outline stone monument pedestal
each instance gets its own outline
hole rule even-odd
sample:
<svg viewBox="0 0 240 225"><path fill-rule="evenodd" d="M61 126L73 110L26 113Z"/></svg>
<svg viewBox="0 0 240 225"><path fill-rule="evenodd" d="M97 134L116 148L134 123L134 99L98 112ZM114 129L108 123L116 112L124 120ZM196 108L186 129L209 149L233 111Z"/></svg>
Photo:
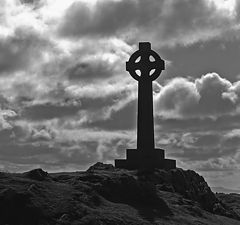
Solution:
<svg viewBox="0 0 240 225"><path fill-rule="evenodd" d="M122 168L131 170L143 168L146 169L151 169L156 168L163 169L167 169L167 170L176 168L176 160L169 159L165 159L165 154L163 149L155 149L151 151L147 151L149 154L146 155L145 150L144 152L140 150L136 149L127 149L126 155L126 159L116 159L115 162L115 166L118 168Z"/></svg>

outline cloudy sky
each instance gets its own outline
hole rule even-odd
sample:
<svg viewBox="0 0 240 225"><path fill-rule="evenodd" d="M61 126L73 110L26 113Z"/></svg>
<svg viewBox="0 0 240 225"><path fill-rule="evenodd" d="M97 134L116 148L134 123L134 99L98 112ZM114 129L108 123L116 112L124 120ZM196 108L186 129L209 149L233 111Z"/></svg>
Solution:
<svg viewBox="0 0 240 225"><path fill-rule="evenodd" d="M136 148L136 113L137 83L125 70L125 63L137 48L139 41L150 41L154 50L166 61L166 69L154 84L155 137L157 147L165 148L167 157L176 159L178 167L195 170L205 177L211 186L221 186L227 188L240 189L240 49L240 5L239 0L81 0L1 0L0 15L0 170L14 172L40 167L49 171L70 171L84 169L98 161L113 163L113 159L125 157L125 148Z"/></svg>

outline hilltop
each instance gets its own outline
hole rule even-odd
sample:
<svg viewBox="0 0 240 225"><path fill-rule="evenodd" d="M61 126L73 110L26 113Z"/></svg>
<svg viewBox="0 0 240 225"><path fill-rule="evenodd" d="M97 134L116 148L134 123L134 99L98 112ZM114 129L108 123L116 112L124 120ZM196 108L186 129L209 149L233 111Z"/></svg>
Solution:
<svg viewBox="0 0 240 225"><path fill-rule="evenodd" d="M86 171L54 173L47 173L41 169L37 169L24 173L0 173L0 225L6 224L11 225L56 225L130 225L169 225L193 225L216 225L220 224L229 225L240 225L240 195L214 194L203 177L191 170L185 170L178 168L167 171L158 169L150 171L130 171L122 169L117 169L109 164L96 163Z"/></svg>

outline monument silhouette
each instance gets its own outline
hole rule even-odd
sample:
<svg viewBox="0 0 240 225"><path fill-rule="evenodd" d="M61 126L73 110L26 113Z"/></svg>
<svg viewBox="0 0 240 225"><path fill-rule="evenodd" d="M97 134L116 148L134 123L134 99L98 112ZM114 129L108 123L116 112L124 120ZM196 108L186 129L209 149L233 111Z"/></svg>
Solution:
<svg viewBox="0 0 240 225"><path fill-rule="evenodd" d="M148 42L139 42L139 50L133 53L128 62L126 62L126 69L134 79L138 80L138 103L137 126L137 149L127 149L127 159L115 159L115 167L119 168L132 169L156 168L169 169L176 168L176 161L169 159L165 159L164 150L155 148L154 137L154 128L153 105L153 100L152 81L158 78L160 74L165 68L165 63L156 52L151 49L151 44Z"/></svg>

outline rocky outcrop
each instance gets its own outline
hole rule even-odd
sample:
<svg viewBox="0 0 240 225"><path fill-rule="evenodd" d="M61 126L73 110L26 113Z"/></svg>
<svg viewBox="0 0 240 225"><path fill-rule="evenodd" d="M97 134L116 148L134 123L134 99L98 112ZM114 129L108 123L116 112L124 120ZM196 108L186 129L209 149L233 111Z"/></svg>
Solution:
<svg viewBox="0 0 240 225"><path fill-rule="evenodd" d="M203 178L192 170L173 169L168 171L157 169L153 170L131 171L116 168L109 164L97 163L84 172L61 173L49 174L41 169L37 169L21 174L0 173L0 225L18 225L23 224L30 225L99 225L110 225L114 224L119 225L156 225L169 224L173 225L186 224L193 225L197 224L214 225L235 225L240 224L239 215L237 209L239 202L231 206L227 200L227 197L222 198L224 201L214 195Z"/></svg>
<svg viewBox="0 0 240 225"><path fill-rule="evenodd" d="M35 169L28 172L24 173L24 176L29 178L35 180L39 181L50 180L49 174L41 169L42 168L37 168L39 169Z"/></svg>
<svg viewBox="0 0 240 225"><path fill-rule="evenodd" d="M145 170L121 173L120 171L128 171L124 170L115 169L115 173L98 183L96 190L107 198L118 202L125 201L130 201L135 198L142 202L147 203L146 200L150 201L156 198L157 189L163 191L171 192L180 194L186 198L199 203L203 209L213 213L230 217L236 219L240 219L240 215L230 208L215 196L215 195L211 190L204 178L194 171L177 168L178 169L166 170L157 169L153 170ZM98 172L103 171L114 171L112 165L97 163L95 165L91 166L89 170L90 174L86 173L84 179L91 181L91 177L95 175L95 180L98 176L102 177L104 176ZM144 200L142 196L144 192ZM119 195L119 199L115 199L118 197ZM87 175L89 179L86 178Z"/></svg>
<svg viewBox="0 0 240 225"><path fill-rule="evenodd" d="M226 194L222 193L216 193L216 196L222 203L225 206L235 213L235 214L240 215L240 195L235 193ZM216 210L225 210L221 208L219 209ZM227 214L229 212L223 212Z"/></svg>
<svg viewBox="0 0 240 225"><path fill-rule="evenodd" d="M211 212L213 212L214 205L219 202L202 176L193 171L189 170L186 171L182 169L178 168L168 171L163 170L147 171L141 171L137 173L140 180L147 181L152 181L160 190L174 192L178 193L189 199L199 202L203 208Z"/></svg>

